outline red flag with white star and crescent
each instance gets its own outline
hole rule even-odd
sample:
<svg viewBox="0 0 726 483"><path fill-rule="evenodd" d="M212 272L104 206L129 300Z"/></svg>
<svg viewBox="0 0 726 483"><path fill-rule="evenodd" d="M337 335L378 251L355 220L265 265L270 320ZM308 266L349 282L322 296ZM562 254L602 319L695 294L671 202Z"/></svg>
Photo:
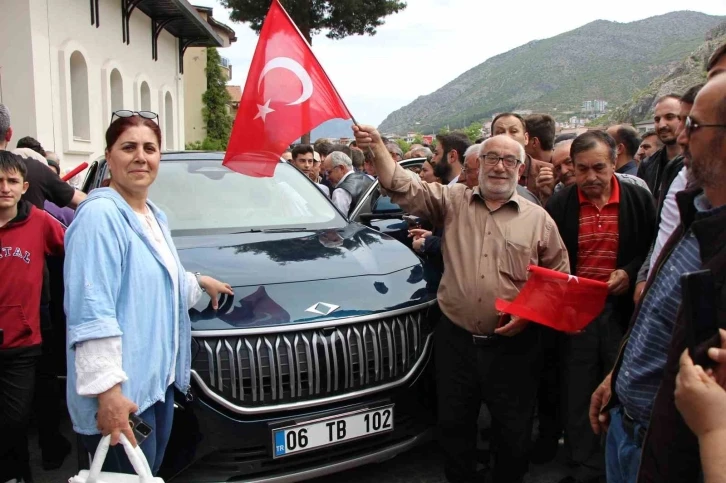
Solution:
<svg viewBox="0 0 726 483"><path fill-rule="evenodd" d="M561 332L573 333L581 331L603 311L608 293L608 288L605 282L579 277L537 266L529 265L530 276L522 289L514 301L496 300L495 307L500 312L512 315L553 328Z"/></svg>
<svg viewBox="0 0 726 483"><path fill-rule="evenodd" d="M242 174L257 177L272 177L282 154L295 140L324 122L333 119L352 119L350 113L312 51L310 46L278 1L273 1L262 27L228 145L223 164L229 168Z"/></svg>

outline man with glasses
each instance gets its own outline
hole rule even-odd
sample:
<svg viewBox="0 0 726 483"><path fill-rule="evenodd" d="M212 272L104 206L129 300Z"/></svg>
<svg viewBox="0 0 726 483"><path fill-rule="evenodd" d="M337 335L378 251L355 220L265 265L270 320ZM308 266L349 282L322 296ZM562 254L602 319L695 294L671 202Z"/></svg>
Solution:
<svg viewBox="0 0 726 483"><path fill-rule="evenodd" d="M493 478L494 483L521 482L527 470L535 398L540 374L539 327L522 319L500 317L495 308L495 298L514 300L528 277L527 267L531 264L565 272L570 269L566 251L553 222L544 210L519 196L516 190L519 168L525 155L523 146L506 136L495 136L482 143L479 152L480 167L477 187L470 189L462 184L446 185L425 182L403 168L391 158L376 129L370 126L355 126L353 130L359 147L372 149L380 183L405 211L428 220L436 227L444 227L442 251L445 268L438 292L438 301L443 315L434 335L439 422L438 434L446 462L445 474L449 482L470 482L478 479L475 462L478 414L483 401L492 415L494 459Z"/></svg>
<svg viewBox="0 0 726 483"><path fill-rule="evenodd" d="M575 184L558 192L549 199L546 209L555 221L565 243L574 275L607 283L609 295L602 313L579 333L566 336L563 353L563 393L565 445L572 473L561 482L596 482L604 474L603 457L599 439L590 429L588 415L591 394L615 362L620 341L632 312L632 293L637 273L650 248L655 226L655 210L651 194L642 187L622 182L615 176L616 156L616 142L604 131L590 131L577 137L571 144L570 153L574 167Z"/></svg>
<svg viewBox="0 0 726 483"><path fill-rule="evenodd" d="M387 150L393 159L397 162L403 160L403 153L400 147L396 142L390 142L386 144Z"/></svg>
<svg viewBox="0 0 726 483"><path fill-rule="evenodd" d="M638 169L637 176L643 179L653 195L657 200L660 194L661 182L666 165L673 159L681 153L681 149L677 142L677 135L680 122L680 95L670 94L662 97L656 102L654 113L655 130L659 139L664 146L650 157L642 162Z"/></svg>
<svg viewBox="0 0 726 483"><path fill-rule="evenodd" d="M684 123L683 137L693 179L702 188L688 189L676 196L681 222L666 244L648 279L626 340L613 370L592 395L590 418L594 430L601 432L608 428L606 456L609 482L654 481L670 483L700 480L698 441L679 414L674 403L675 379L679 369L679 359L689 345L688 340L695 324L719 322L723 320L722 308L726 306L726 124L726 74L709 75L709 80L696 97L689 116ZM681 287L682 274L705 270L715 288L712 296L700 302L686 299ZM690 310L683 310L688 304L702 310L704 301L717 309L712 317L718 317L717 321L693 320ZM724 364L716 364L713 369L719 383L723 385Z"/></svg>
<svg viewBox="0 0 726 483"><path fill-rule="evenodd" d="M351 158L342 151L332 151L325 159L323 163L323 167L327 174L327 178L334 187L331 197L334 205L347 217L357 205L363 195L373 183L369 177L362 173L358 173L354 171Z"/></svg>

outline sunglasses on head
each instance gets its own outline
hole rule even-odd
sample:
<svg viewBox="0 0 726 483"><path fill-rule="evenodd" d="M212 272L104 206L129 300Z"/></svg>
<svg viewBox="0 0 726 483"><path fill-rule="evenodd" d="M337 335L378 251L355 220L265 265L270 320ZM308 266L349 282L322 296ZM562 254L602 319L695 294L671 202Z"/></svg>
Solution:
<svg viewBox="0 0 726 483"><path fill-rule="evenodd" d="M142 111L122 110L118 110L113 112L111 118L112 123L115 117L122 118L127 118L135 116L139 116L146 119L156 120L158 124L158 114L150 111Z"/></svg>

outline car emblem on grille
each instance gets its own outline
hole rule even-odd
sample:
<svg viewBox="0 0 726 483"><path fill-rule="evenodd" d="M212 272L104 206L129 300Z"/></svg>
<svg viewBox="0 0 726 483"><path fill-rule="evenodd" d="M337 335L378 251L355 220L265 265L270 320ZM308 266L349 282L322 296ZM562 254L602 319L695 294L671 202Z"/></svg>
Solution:
<svg viewBox="0 0 726 483"><path fill-rule="evenodd" d="M340 306L322 302L318 302L304 311L308 312L313 313L321 315L328 315L337 310Z"/></svg>

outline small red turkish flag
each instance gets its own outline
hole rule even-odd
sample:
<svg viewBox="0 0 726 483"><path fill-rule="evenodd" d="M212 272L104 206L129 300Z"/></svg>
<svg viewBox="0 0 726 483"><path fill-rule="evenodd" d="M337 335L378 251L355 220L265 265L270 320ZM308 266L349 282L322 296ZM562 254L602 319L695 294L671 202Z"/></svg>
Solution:
<svg viewBox="0 0 726 483"><path fill-rule="evenodd" d="M328 120L337 118L348 119L352 117L330 80L313 54L309 45L278 1L274 0L262 27L228 145L223 164L231 169L243 174L258 177L272 177L282 154L296 139Z"/></svg>
<svg viewBox="0 0 726 483"><path fill-rule="evenodd" d="M530 277L514 301L508 302L501 299L496 299L495 306L498 311L523 318L565 332L574 333L582 330L603 311L608 293L607 283L571 275L537 266L529 265Z"/></svg>

